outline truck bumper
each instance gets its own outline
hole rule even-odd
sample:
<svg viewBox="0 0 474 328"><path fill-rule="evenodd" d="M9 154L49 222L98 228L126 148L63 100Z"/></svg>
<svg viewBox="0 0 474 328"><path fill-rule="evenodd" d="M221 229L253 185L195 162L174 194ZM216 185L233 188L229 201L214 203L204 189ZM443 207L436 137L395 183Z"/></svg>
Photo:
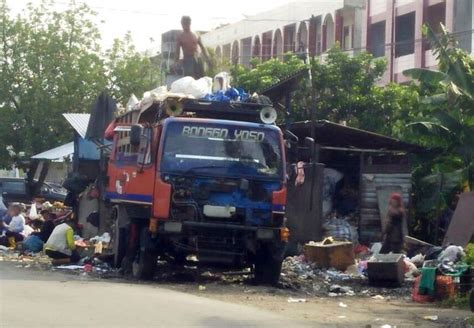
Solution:
<svg viewBox="0 0 474 328"><path fill-rule="evenodd" d="M179 234L184 233L189 230L196 229L219 229L233 231L239 231L246 232L255 233L258 240L277 240L282 238L282 229L287 229L282 227L278 228L272 227L262 227L248 226L229 224L221 223L199 222L182 222L170 221L164 223L161 228L160 232L175 234Z"/></svg>
<svg viewBox="0 0 474 328"><path fill-rule="evenodd" d="M289 231L283 227L260 227L221 223L185 221L185 222L168 221L160 223L158 229L158 234L171 241L175 248L185 252L201 254L209 254L229 256L233 255L242 256L247 259L255 255L260 247L265 247L271 249L271 253L276 258L282 258L286 248L285 234L281 231Z"/></svg>

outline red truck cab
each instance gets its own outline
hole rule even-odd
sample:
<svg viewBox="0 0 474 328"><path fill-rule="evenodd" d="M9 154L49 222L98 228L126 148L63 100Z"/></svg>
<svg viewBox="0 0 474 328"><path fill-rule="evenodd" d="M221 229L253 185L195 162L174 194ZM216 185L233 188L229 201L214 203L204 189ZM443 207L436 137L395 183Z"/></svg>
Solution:
<svg viewBox="0 0 474 328"><path fill-rule="evenodd" d="M224 263L234 266L252 266L257 281L274 283L278 281L288 234L285 224L286 186L286 167L284 142L281 130L275 125L261 122L261 111L268 108L255 104L242 104L235 106L190 100L184 100L180 112L170 111L167 102L158 102L117 119L114 131L114 141L108 164L108 180L106 200L111 207L114 225L115 262L139 278L152 278L155 269L158 255L182 264L189 255L195 255L199 262L212 263Z"/></svg>

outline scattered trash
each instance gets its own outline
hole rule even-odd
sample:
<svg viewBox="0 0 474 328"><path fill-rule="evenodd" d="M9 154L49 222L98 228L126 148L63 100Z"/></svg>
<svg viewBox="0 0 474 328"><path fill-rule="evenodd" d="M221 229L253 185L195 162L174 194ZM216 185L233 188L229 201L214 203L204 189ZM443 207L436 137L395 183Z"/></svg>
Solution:
<svg viewBox="0 0 474 328"><path fill-rule="evenodd" d="M206 290L206 287L202 285L199 285L198 289L200 290L198 291L202 291Z"/></svg>
<svg viewBox="0 0 474 328"><path fill-rule="evenodd" d="M338 316L338 319L344 319L347 317L343 315L340 316Z"/></svg>
<svg viewBox="0 0 474 328"><path fill-rule="evenodd" d="M289 299L288 297L288 303L305 303L306 301L306 299L300 298L294 298L290 297Z"/></svg>
<svg viewBox="0 0 474 328"><path fill-rule="evenodd" d="M89 239L89 240L91 243L98 242L102 242L107 244L108 243L111 241L111 237L109 233L106 232L100 236L96 236Z"/></svg>
<svg viewBox="0 0 474 328"><path fill-rule="evenodd" d="M55 267L58 269L60 269L73 270L84 269L84 266L78 265L60 265Z"/></svg>
<svg viewBox="0 0 474 328"><path fill-rule="evenodd" d="M350 287L337 285L331 285L329 288L329 292L332 293L339 295L337 296L345 295L350 296L354 296L355 294L353 290Z"/></svg>
<svg viewBox="0 0 474 328"><path fill-rule="evenodd" d="M339 302L339 307L346 308L348 307L348 305L342 302Z"/></svg>
<svg viewBox="0 0 474 328"><path fill-rule="evenodd" d="M371 299L378 300L384 300L385 298L384 296L380 295L376 295L370 298L373 298Z"/></svg>
<svg viewBox="0 0 474 328"><path fill-rule="evenodd" d="M280 282L283 287L288 289L295 290L312 296L327 297L342 297L358 295L369 295L367 296L382 295L386 300L388 296L397 298L404 297L411 294L412 283L404 283L401 288L386 288L372 287L368 286L367 277L362 274L353 272L353 270L343 272L333 269L323 269L319 268L313 263L307 262L304 255L288 257L283 261ZM364 261L360 261L358 266L360 270L360 264ZM367 261L365 261L365 270L367 266Z"/></svg>
<svg viewBox="0 0 474 328"><path fill-rule="evenodd" d="M424 316L423 319L431 321L437 321L439 317L436 315L430 315L428 316Z"/></svg>

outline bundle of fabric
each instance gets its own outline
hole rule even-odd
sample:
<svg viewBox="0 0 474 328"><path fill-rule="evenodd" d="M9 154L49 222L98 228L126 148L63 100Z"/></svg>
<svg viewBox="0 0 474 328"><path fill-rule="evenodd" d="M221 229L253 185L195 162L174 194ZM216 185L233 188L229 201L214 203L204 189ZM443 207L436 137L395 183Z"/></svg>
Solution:
<svg viewBox="0 0 474 328"><path fill-rule="evenodd" d="M334 238L334 240L343 241L352 241L352 230L351 226L346 219L340 218L329 218L323 226L325 233L324 235L329 237L330 236Z"/></svg>

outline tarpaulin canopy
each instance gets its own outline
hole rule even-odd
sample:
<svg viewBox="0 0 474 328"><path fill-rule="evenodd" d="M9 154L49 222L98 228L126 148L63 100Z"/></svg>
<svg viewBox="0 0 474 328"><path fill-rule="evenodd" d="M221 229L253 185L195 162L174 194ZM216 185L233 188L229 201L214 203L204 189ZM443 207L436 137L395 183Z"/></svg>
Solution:
<svg viewBox="0 0 474 328"><path fill-rule="evenodd" d="M84 138L91 139L103 139L105 130L113 119L117 106L115 100L113 99L104 92L102 92L97 99L92 108L91 115L90 123L88 124L87 131Z"/></svg>

